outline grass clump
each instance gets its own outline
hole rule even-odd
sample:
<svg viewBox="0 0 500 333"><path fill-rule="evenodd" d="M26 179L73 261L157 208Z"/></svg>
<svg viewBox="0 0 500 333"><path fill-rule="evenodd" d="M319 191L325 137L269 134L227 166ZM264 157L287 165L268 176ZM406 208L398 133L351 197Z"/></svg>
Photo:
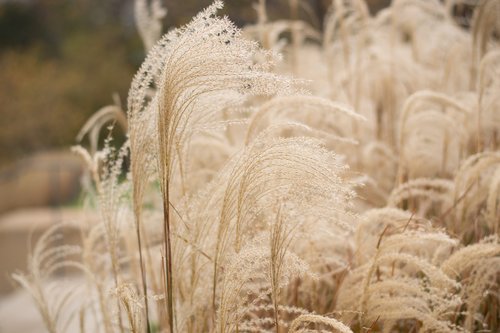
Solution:
<svg viewBox="0 0 500 333"><path fill-rule="evenodd" d="M451 10L460 3L400 0L372 17L363 1L334 1L323 32L298 19L299 1L290 1L292 17L280 27L267 20L265 1L258 2L259 23L241 30L216 14L223 4L217 0L188 24L159 38L157 22L166 14L158 2L137 1L138 25L149 54L131 83L125 120L118 106L102 110L92 123L98 127L115 118L128 133L128 139L121 149L112 149L108 139L103 149L74 148L88 163L101 221L82 226L83 244L76 260L64 261L65 247L46 250L36 247L32 258L45 257L57 268L72 264L86 273L91 301L81 305L80 312L93 315L93 331L148 332L496 332L499 328L499 286L500 160L498 154L498 110L500 77L488 73L498 73L498 26L489 9L498 7L494 1L482 1L468 31L457 25ZM63 315L50 310L56 300L42 290L50 274L40 275L44 260L31 261L29 274L15 276L32 293L50 332L58 332ZM246 36L257 36L258 41L251 41ZM285 54L282 62L276 50ZM84 132L93 133L89 124Z"/></svg>

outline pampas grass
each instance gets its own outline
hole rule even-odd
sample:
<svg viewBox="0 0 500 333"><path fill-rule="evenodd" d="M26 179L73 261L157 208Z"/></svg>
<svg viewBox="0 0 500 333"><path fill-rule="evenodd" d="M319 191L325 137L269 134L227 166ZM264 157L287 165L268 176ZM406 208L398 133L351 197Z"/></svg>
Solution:
<svg viewBox="0 0 500 333"><path fill-rule="evenodd" d="M63 332L67 321L79 316L83 333L90 317L96 332L391 332L496 332L500 327L499 269L500 189L499 46L498 1L484 0L476 5L471 27L460 27L452 11L463 2L398 0L372 17L364 1L333 1L322 30L305 1L289 1L291 15L273 23L267 18L266 1L255 3L259 21L241 31L228 18L217 16L223 2L217 1L194 17L190 23L161 36L161 19L168 13L159 1L136 0L137 25L148 55L132 81L125 113L119 103L99 110L83 128L77 139L89 136L90 150L78 145L72 149L85 160L93 184L86 189L101 220L81 225L82 245L50 245L57 227L47 231L34 248L26 274L16 273L13 278L32 295L49 332ZM56 272L63 267L73 267L84 274L87 301L76 301L77 307L65 307L78 287L61 296L47 285ZM118 123L128 134L123 146L115 149L110 134L98 148L100 129L108 122Z"/></svg>

